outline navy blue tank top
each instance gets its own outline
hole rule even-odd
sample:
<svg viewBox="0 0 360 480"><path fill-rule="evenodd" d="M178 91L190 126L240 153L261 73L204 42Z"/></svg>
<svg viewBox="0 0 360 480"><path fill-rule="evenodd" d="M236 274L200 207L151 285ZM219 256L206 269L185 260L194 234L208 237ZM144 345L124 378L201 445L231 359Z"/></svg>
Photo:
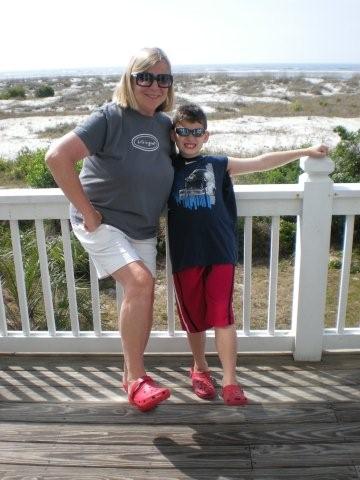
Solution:
<svg viewBox="0 0 360 480"><path fill-rule="evenodd" d="M228 263L237 264L237 245L236 230L237 214L235 197L231 180L227 170L228 161L227 157L213 156L199 156L187 162L179 155L174 162L175 172L172 190L168 202L169 243L173 272L177 272L189 267Z"/></svg>

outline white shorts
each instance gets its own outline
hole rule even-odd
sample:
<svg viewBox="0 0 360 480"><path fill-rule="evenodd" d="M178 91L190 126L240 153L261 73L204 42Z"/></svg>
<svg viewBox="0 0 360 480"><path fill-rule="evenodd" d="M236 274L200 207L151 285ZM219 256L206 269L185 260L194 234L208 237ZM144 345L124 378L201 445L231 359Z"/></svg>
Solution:
<svg viewBox="0 0 360 480"><path fill-rule="evenodd" d="M136 240L129 237L123 232L115 227L105 224L101 224L94 232L88 232L81 223L72 225L73 231L80 242L89 255L95 267L99 279L109 276L122 267L135 261L142 261L150 271L154 279L156 275L156 237L143 240Z"/></svg>

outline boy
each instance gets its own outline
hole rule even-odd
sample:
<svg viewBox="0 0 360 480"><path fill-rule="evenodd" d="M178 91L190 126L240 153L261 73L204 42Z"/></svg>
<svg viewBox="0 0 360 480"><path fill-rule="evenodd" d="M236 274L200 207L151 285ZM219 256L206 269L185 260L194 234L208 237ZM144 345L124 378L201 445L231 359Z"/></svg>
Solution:
<svg viewBox="0 0 360 480"><path fill-rule="evenodd" d="M215 328L216 346L223 369L222 395L225 405L244 405L248 402L246 396L236 377L237 340L232 303L235 265L237 261L236 225L237 217L235 197L230 176L240 174L271 169L295 160L301 156L324 157L328 151L326 146L264 154L253 158L238 158L219 156L204 156L200 154L201 148L208 140L207 119L205 114L199 106L192 104L180 106L175 113L171 135L179 150L179 155L174 159L175 175L171 194L168 203L169 240L177 307L182 327L186 331L194 359L194 364L190 371L193 390L200 398L210 399L215 397L216 391L205 356L206 329Z"/></svg>

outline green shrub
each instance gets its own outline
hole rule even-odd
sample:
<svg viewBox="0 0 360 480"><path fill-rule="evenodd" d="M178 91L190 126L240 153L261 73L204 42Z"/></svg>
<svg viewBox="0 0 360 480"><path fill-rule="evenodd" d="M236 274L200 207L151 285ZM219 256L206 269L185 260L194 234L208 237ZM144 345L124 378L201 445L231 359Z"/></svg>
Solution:
<svg viewBox="0 0 360 480"><path fill-rule="evenodd" d="M26 96L25 88L23 86L19 85L14 85L16 86L11 86L6 89L6 90L1 92L0 97L2 99L21 98L25 98Z"/></svg>
<svg viewBox="0 0 360 480"><path fill-rule="evenodd" d="M17 158L13 161L0 158L0 172L3 172L2 181L9 182L16 181L16 184L20 184L20 186L28 186L34 188L53 188L57 186L50 171L47 167L45 160L46 148L41 148L34 150L25 147L18 153ZM80 172L82 165L82 161L77 163L75 168L77 172Z"/></svg>
<svg viewBox="0 0 360 480"><path fill-rule="evenodd" d="M359 248L354 248L352 256L350 266L350 273L352 274L356 274L360 272L360 252ZM332 252L328 263L329 269L336 270L340 270L342 267L342 259L341 252Z"/></svg>
<svg viewBox="0 0 360 480"><path fill-rule="evenodd" d="M90 280L89 260L88 255L78 240L72 232L71 234L71 239L72 253L74 268L74 274L76 278L83 280Z"/></svg>
<svg viewBox="0 0 360 480"><path fill-rule="evenodd" d="M357 246L357 248L355 248L353 252L350 270L350 273L353 274L360 273L360 250Z"/></svg>
<svg viewBox="0 0 360 480"><path fill-rule="evenodd" d="M39 257L34 226L32 222L21 222L20 229L27 301L29 316L32 328L36 330L47 330L40 271ZM48 258L48 263L57 328L61 330L71 328L70 323L69 306L62 239L54 225L54 221L50 221L45 224L47 242L46 243ZM4 223L0 223L0 269L2 286L7 299L5 306L9 329L20 329L20 311L10 231L9 226ZM92 328L92 309L89 285L89 266L87 256L75 237L71 233L71 242L75 274L79 321L82 330L88 330Z"/></svg>
<svg viewBox="0 0 360 480"><path fill-rule="evenodd" d="M45 157L46 149L39 149L32 151L27 148L23 148L19 153L15 162L14 171L15 178L23 178L30 187L37 188L52 188L57 186L45 162Z"/></svg>
<svg viewBox="0 0 360 480"><path fill-rule="evenodd" d="M337 126L334 130L340 137L340 141L333 150L330 155L335 164L335 169L331 176L332 180L337 183L360 183L360 129L356 131L349 131L342 126ZM338 217L334 219L332 229L332 244L340 245L342 244L344 224L344 218ZM356 215L354 229L354 237L353 241L355 246L360 244L360 218Z"/></svg>
<svg viewBox="0 0 360 480"><path fill-rule="evenodd" d="M28 185L34 188L52 188L57 187L56 183L51 173L47 167L45 161L45 150L38 150L33 157L33 163L32 167L28 172L26 176L26 180Z"/></svg>
<svg viewBox="0 0 360 480"><path fill-rule="evenodd" d="M342 263L341 259L337 258L330 258L328 264L329 269L334 269L336 270L341 269L342 265Z"/></svg>
<svg viewBox="0 0 360 480"><path fill-rule="evenodd" d="M0 172L3 173L7 171L8 167L8 161L4 160L6 159L0 158Z"/></svg>
<svg viewBox="0 0 360 480"><path fill-rule="evenodd" d="M249 184L289 184L298 183L298 177L302 172L299 166L299 162L292 162L288 164L277 168L272 170L259 172L246 175L241 175L237 177L236 183Z"/></svg>
<svg viewBox="0 0 360 480"><path fill-rule="evenodd" d="M280 218L279 253L279 257L285 257L293 255L295 252L296 230L296 219L291 220Z"/></svg>
<svg viewBox="0 0 360 480"><path fill-rule="evenodd" d="M38 98L53 97L55 94L53 87L52 87L49 85L42 85L35 90L35 96Z"/></svg>
<svg viewBox="0 0 360 480"><path fill-rule="evenodd" d="M360 182L360 130L352 132L347 130L341 126L337 126L334 130L340 137L340 141L336 146L331 153L331 157L335 163L335 169L332 175L333 181L339 183L356 183Z"/></svg>
<svg viewBox="0 0 360 480"><path fill-rule="evenodd" d="M303 105L297 100L295 100L291 105L291 109L295 112L299 112L303 110Z"/></svg>
<svg viewBox="0 0 360 480"><path fill-rule="evenodd" d="M253 217L252 242L252 250L253 260L257 261L268 262L270 257L271 235L271 217ZM281 217L280 221L279 242L279 257L282 258L288 257L293 255L295 251L296 229L296 218L289 217L285 219ZM244 219L239 217L237 224L238 248L238 253L239 261L243 263L244 235Z"/></svg>
<svg viewBox="0 0 360 480"><path fill-rule="evenodd" d="M271 219L267 217L253 217L252 248L253 255L254 259L260 259L264 260L269 258L270 248L270 241L271 223Z"/></svg>

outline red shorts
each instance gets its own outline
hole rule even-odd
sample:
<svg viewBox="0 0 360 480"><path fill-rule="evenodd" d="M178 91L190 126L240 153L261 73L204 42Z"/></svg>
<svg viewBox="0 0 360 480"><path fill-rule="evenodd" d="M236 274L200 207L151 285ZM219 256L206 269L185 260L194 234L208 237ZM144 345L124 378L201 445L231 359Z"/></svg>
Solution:
<svg viewBox="0 0 360 480"><path fill-rule="evenodd" d="M231 264L217 264L204 267L192 267L176 273L173 276L176 295L176 302L182 328L188 332L194 333L203 331L215 327L226 327L234 323L234 317L232 303L235 267Z"/></svg>

